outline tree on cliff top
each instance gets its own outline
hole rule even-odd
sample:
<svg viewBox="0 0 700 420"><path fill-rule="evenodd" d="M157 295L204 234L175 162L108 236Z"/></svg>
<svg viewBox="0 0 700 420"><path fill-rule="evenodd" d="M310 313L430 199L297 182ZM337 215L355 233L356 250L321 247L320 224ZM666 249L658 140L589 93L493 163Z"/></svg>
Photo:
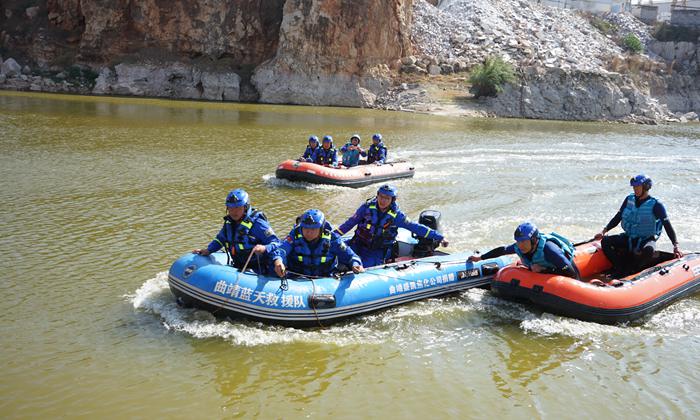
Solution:
<svg viewBox="0 0 700 420"><path fill-rule="evenodd" d="M470 75L469 82L471 84L470 91L477 98L487 96L495 96L502 91L504 83L511 83L516 80L515 73L512 65L504 61L499 57L487 57L483 64L475 66Z"/></svg>

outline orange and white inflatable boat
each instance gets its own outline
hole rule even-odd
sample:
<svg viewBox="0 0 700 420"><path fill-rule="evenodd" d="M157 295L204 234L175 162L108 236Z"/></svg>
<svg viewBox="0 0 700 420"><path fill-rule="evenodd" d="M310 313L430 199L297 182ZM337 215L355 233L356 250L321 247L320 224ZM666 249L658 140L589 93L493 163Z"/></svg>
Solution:
<svg viewBox="0 0 700 420"><path fill-rule="evenodd" d="M676 258L670 253L660 252L659 261L657 265L635 274L618 280L609 281L603 273L611 268L611 264L602 251L599 240L576 246L575 263L584 282L559 275L534 273L521 265L512 265L502 268L492 281L491 288L494 293L504 298L529 301L551 312L583 320L607 324L622 323L635 320L659 310L679 299L695 293L700 290L700 253L688 254L681 258ZM595 285L596 279L605 285Z"/></svg>
<svg viewBox="0 0 700 420"><path fill-rule="evenodd" d="M415 167L407 161L391 161L381 165L365 164L348 168L343 166L337 168L293 160L286 160L278 165L276 172L276 178L320 184L327 184L359 188L373 183L377 183L394 179L414 177Z"/></svg>

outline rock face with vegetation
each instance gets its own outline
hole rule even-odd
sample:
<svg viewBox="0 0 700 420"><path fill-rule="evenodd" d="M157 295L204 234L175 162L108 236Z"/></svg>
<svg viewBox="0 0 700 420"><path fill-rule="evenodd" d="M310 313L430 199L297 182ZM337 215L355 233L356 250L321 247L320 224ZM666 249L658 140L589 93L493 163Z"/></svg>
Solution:
<svg viewBox="0 0 700 420"><path fill-rule="evenodd" d="M498 95L485 100L462 100L456 108L466 114L473 107L488 115L575 120L655 121L693 119L693 112L700 113L700 34L674 28L651 28L628 14L593 15L542 6L533 0L244 0L145 0L136 2L121 0L4 0L0 5L0 74L0 89L148 96L230 101L374 107L435 112L434 85L447 85L467 98L470 79L475 96ZM485 80L502 80L492 91L475 86L484 81L473 72L488 59L509 65L514 75L504 66L498 78L493 72Z"/></svg>
<svg viewBox="0 0 700 420"><path fill-rule="evenodd" d="M629 14L586 15L575 11L544 7L533 1L513 0L443 0L434 6L423 0L416 0L412 30L415 55L402 60L402 72L407 75L424 74L445 75L472 71L490 57L499 57L511 64L518 74L518 81L503 86L503 92L487 101L486 111L497 116L575 120L613 120L648 122L695 118L691 112L700 113L697 47L700 43L682 42L661 43L653 37L652 29ZM389 93L395 95L398 88Z"/></svg>

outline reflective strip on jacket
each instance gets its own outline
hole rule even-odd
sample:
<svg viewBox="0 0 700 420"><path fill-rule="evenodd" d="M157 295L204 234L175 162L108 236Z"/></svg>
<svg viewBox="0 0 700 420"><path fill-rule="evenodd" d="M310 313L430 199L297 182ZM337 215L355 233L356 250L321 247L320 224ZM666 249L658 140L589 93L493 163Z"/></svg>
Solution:
<svg viewBox="0 0 700 420"><path fill-rule="evenodd" d="M329 165L336 166L338 162L336 149L332 147L328 149L325 149L321 147L318 151L316 155L316 159L315 163L323 165Z"/></svg>
<svg viewBox="0 0 700 420"><path fill-rule="evenodd" d="M279 240L276 236L267 222L263 213L250 208L248 214L238 223L234 222L229 216L224 216L224 225L215 239L209 244L208 249L212 253L223 247L233 260L233 265L241 268L248 258L253 247L258 244L262 244L266 246L266 253L273 252L280 244ZM267 253L260 258L267 259Z"/></svg>
<svg viewBox="0 0 700 420"><path fill-rule="evenodd" d="M380 143L376 145L372 144L367 151L367 162L370 163L378 162L383 163L386 161L387 155L387 150L382 141Z"/></svg>
<svg viewBox="0 0 700 420"><path fill-rule="evenodd" d="M292 249L294 256L288 259L288 263L292 271L309 275L323 275L330 271L335 264L335 256L332 256L330 251L332 234L330 229L324 229L321 233L320 239L315 243L313 248L309 247L309 243L304 239L301 226L298 226L294 228L293 237Z"/></svg>
<svg viewBox="0 0 700 420"><path fill-rule="evenodd" d="M393 245L398 233L398 228L395 221L399 211L397 204L393 202L386 212L379 212L376 198L367 203L367 208L362 219L357 226L355 236L362 244L368 248L375 249L387 248Z"/></svg>
<svg viewBox="0 0 700 420"><path fill-rule="evenodd" d="M320 147L320 145L315 148L311 148L310 146L307 146L302 158L307 159L308 159L312 162L316 162L316 156Z"/></svg>

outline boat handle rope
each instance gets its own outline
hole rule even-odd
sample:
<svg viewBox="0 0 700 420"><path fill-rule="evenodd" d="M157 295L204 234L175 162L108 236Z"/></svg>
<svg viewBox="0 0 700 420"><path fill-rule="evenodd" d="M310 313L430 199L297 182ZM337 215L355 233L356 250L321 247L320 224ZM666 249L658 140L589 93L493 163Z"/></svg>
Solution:
<svg viewBox="0 0 700 420"><path fill-rule="evenodd" d="M317 279L325 278L328 276L319 276L307 275L289 270L285 270L285 277L281 277L281 283L280 288L284 291L288 290L287 280L286 277L286 273L294 274L301 277L298 279L290 279L296 281L304 281L305 279L311 282L312 288L311 302L314 302L316 293L316 288L314 280ZM320 318L316 309L315 305L310 304L316 318L316 320L320 328L325 328L325 326L321 323Z"/></svg>

